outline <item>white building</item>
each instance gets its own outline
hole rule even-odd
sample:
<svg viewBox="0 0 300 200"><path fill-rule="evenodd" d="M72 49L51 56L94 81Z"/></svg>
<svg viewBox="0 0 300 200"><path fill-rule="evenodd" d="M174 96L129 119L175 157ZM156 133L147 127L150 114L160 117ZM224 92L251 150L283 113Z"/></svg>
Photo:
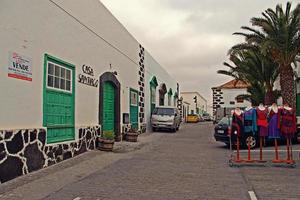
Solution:
<svg viewBox="0 0 300 200"><path fill-rule="evenodd" d="M205 112L207 112L207 101L202 95L197 92L181 92L181 97L182 95L183 101L184 101L189 104L189 110L188 114L194 114L192 113L203 114Z"/></svg>
<svg viewBox="0 0 300 200"><path fill-rule="evenodd" d="M53 164L88 150L95 148L97 136L102 132L113 132L118 140L123 132L130 127L144 131L149 124L151 109L157 105L176 105L179 91L179 85L143 47L98 0L54 0L50 1L32 0L15 1L3 0L0 3L1 10L0 15L0 111L0 184L15 177Z"/></svg>
<svg viewBox="0 0 300 200"><path fill-rule="evenodd" d="M212 88L213 94L213 113L215 114L216 109L219 108L231 108L238 107L243 108L251 105L251 103L241 98L237 98L237 96L243 94L247 94L247 89L248 85L241 81L233 80L232 80L220 86Z"/></svg>

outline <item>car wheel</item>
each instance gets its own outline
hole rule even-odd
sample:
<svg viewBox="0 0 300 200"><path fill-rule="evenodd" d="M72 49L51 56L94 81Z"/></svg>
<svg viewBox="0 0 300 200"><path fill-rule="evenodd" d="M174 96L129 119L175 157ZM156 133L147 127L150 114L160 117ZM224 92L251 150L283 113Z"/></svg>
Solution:
<svg viewBox="0 0 300 200"><path fill-rule="evenodd" d="M257 143L257 141L255 137L250 135L246 137L244 145L245 144L247 148L249 144L251 149L252 149L256 147Z"/></svg>
<svg viewBox="0 0 300 200"><path fill-rule="evenodd" d="M155 132L158 130L154 127L152 127L152 131Z"/></svg>
<svg viewBox="0 0 300 200"><path fill-rule="evenodd" d="M172 128L169 130L173 133L177 132L176 131L176 128Z"/></svg>

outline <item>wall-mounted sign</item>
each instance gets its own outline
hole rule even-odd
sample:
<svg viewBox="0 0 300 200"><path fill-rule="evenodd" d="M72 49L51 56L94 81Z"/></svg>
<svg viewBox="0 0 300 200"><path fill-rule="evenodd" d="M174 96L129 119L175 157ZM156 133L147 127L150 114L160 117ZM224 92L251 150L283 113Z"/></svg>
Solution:
<svg viewBox="0 0 300 200"><path fill-rule="evenodd" d="M78 75L78 82L84 84L95 87L99 87L98 86L99 81L93 77L90 76L94 76L94 72L92 67L85 65L82 66L82 71L83 73Z"/></svg>
<svg viewBox="0 0 300 200"><path fill-rule="evenodd" d="M28 81L32 81L32 64L31 59L28 58L15 52L9 52L9 58L8 73L8 77L10 77L14 78Z"/></svg>

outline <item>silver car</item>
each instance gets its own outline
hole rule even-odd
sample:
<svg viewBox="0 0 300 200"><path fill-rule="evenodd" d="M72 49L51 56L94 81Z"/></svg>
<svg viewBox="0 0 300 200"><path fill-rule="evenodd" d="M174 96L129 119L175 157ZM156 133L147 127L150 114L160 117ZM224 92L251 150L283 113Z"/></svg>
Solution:
<svg viewBox="0 0 300 200"><path fill-rule="evenodd" d="M178 109L174 107L168 106L161 106L157 107L153 110L151 118L151 122L152 130L155 131L159 129L168 129L174 132L179 129L181 121L181 118Z"/></svg>

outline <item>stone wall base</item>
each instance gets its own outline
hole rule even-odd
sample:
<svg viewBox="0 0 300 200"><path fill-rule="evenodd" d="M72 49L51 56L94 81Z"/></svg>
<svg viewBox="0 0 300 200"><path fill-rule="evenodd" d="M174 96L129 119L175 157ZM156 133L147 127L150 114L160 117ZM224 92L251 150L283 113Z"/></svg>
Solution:
<svg viewBox="0 0 300 200"><path fill-rule="evenodd" d="M75 141L66 142L54 144L46 144L46 129L34 129L12 130L0 130L0 183L8 181L17 177L52 165L85 152L96 148L96 139L100 132L100 126L92 126L90 127L81 127L77 129L78 133L79 139Z"/></svg>

